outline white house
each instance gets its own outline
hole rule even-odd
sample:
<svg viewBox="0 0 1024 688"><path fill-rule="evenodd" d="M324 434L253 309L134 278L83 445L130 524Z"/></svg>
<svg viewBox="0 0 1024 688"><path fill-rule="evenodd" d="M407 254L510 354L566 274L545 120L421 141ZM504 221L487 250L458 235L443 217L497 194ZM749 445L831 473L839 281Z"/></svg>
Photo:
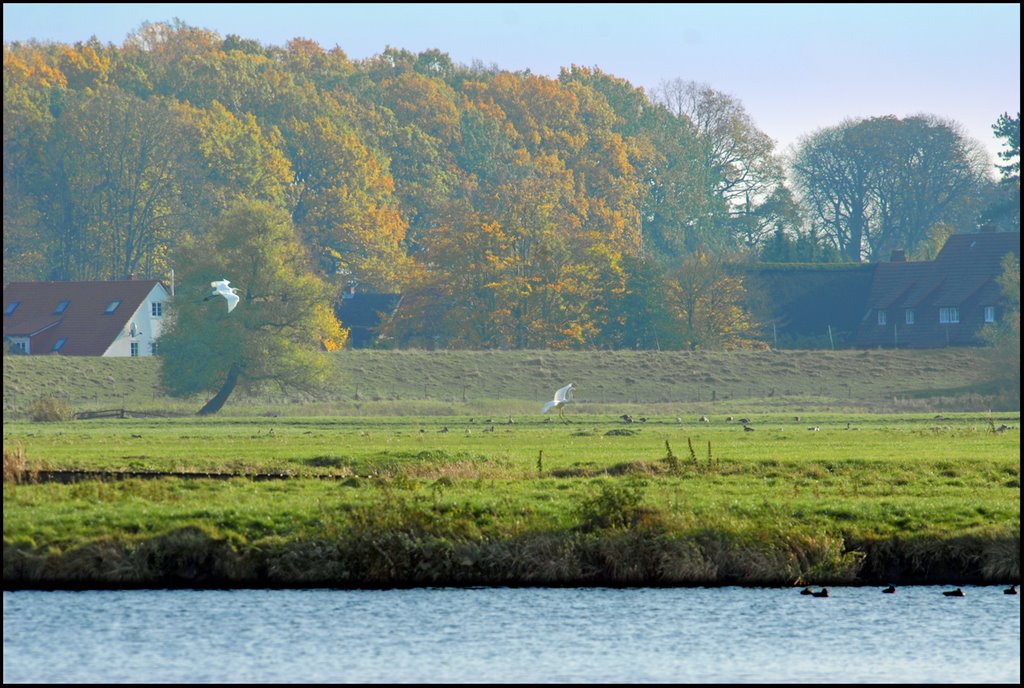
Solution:
<svg viewBox="0 0 1024 688"><path fill-rule="evenodd" d="M5 344L11 352L32 355L51 354L89 356L152 356L155 351L155 341L161 333L168 292L160 282L155 280L126 280L98 282L15 282L5 285L3 293L4 313L3 335Z"/></svg>

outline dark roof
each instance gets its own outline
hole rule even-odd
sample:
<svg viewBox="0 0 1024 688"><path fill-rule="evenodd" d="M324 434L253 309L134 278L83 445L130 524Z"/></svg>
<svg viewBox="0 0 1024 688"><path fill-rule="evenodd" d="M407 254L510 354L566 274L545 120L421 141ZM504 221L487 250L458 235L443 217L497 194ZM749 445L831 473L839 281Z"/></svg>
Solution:
<svg viewBox="0 0 1024 688"><path fill-rule="evenodd" d="M843 264L767 264L756 266L747 272L747 291L763 294L767 300L764 307L769 309L759 315L764 321L773 323L779 337L826 337L829 331L842 332L851 337L856 332L865 308L875 265L847 263Z"/></svg>
<svg viewBox="0 0 1024 688"><path fill-rule="evenodd" d="M1002 260L1008 254L1020 255L1020 232L983 232L953 235L949 238L935 260L914 262L896 261L878 263L875 270L864 316L858 335L858 344L865 346L891 346L895 340L906 346L939 346L976 343L984 306L996 306L1002 302L1002 291L997 279L1002 273ZM959 308L960 323L945 325L938 322L939 308ZM915 310L916 322L912 326L901 320L905 310ZM887 325L881 327L873 313L886 310L889 316Z"/></svg>
<svg viewBox="0 0 1024 688"><path fill-rule="evenodd" d="M349 346L356 348L361 348L369 345L376 339L381 322L391 318L401 299L401 294L366 293L360 292L344 297L335 308L335 313L342 325L349 330Z"/></svg>
<svg viewBox="0 0 1024 688"><path fill-rule="evenodd" d="M11 282L4 287L3 298L5 312L14 301L19 304L10 315L4 315L3 334L5 338L11 336L30 336L33 353L48 353L59 339L67 338L60 350L61 355L101 356L122 330L129 319L159 282L155 280L128 280L123 281L58 282ZM110 314L105 311L113 301L122 301L116 309ZM54 312L65 299L69 303L62 313Z"/></svg>
<svg viewBox="0 0 1024 688"><path fill-rule="evenodd" d="M998 287L994 280L1002 271L1001 261L1007 253L1020 254L1020 232L999 233L979 233L954 235L950 237L934 261L908 262L897 261L878 263L869 298L869 305L874 308L904 307L912 308L932 302L940 302L955 307L988 286Z"/></svg>

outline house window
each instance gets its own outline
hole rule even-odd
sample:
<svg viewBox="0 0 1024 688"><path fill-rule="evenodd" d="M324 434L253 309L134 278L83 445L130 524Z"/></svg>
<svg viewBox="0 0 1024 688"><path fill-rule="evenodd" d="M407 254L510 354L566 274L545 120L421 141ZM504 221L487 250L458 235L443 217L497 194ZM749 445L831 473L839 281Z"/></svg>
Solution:
<svg viewBox="0 0 1024 688"><path fill-rule="evenodd" d="M139 344L136 342L132 342L130 345L130 354L133 358L139 356Z"/></svg>
<svg viewBox="0 0 1024 688"><path fill-rule="evenodd" d="M121 303L121 300L113 300L107 307L105 311L106 314L110 314L114 312L118 307Z"/></svg>
<svg viewBox="0 0 1024 688"><path fill-rule="evenodd" d="M915 313L913 309L905 309L905 323L912 326L915 322Z"/></svg>
<svg viewBox="0 0 1024 688"><path fill-rule="evenodd" d="M994 306L984 306L984 323L995 323L995 310Z"/></svg>
<svg viewBox="0 0 1024 688"><path fill-rule="evenodd" d="M959 309L956 307L939 308L939 322L945 324L952 324L959 323Z"/></svg>
<svg viewBox="0 0 1024 688"><path fill-rule="evenodd" d="M27 347L25 342L21 341L11 340L11 352L18 354L27 354Z"/></svg>
<svg viewBox="0 0 1024 688"><path fill-rule="evenodd" d="M70 303L70 300L64 300L59 303L54 311L54 314L61 314L65 312Z"/></svg>
<svg viewBox="0 0 1024 688"><path fill-rule="evenodd" d="M4 315L7 316L12 314L20 304L20 301L13 301L7 305L4 311Z"/></svg>
<svg viewBox="0 0 1024 688"><path fill-rule="evenodd" d="M887 325L887 316L886 311L880 309L877 313L877 319L878 325Z"/></svg>
<svg viewBox="0 0 1024 688"><path fill-rule="evenodd" d="M62 348L67 339L62 337L56 341L52 349L53 352L57 352Z"/></svg>
<svg viewBox="0 0 1024 688"><path fill-rule="evenodd" d="M151 307L151 315L154 317L162 317L162 302L152 302Z"/></svg>

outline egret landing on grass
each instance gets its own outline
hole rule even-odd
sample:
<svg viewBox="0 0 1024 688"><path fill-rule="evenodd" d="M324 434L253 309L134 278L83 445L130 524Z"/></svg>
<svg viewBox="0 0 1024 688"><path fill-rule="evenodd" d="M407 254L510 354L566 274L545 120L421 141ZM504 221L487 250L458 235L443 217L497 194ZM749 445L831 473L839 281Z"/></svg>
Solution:
<svg viewBox="0 0 1024 688"><path fill-rule="evenodd" d="M567 422L564 417L563 412L564 405L573 401L574 383L570 384L557 390L552 401L547 402L542 409L542 413L546 413L552 408L559 407L559 415L563 422Z"/></svg>
<svg viewBox="0 0 1024 688"><path fill-rule="evenodd" d="M230 313L237 305L241 298L237 294L238 289L229 286L230 282L227 280L218 280L210 283L213 288L213 292L206 297L203 301L207 301L218 296L222 296L227 300L228 312Z"/></svg>

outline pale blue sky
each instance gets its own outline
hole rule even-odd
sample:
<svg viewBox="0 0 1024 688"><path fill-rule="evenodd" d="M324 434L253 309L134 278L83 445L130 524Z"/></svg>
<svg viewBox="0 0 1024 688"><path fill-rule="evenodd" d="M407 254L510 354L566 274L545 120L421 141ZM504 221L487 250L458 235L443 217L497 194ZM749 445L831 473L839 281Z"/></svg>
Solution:
<svg viewBox="0 0 1024 688"><path fill-rule="evenodd" d="M340 47L353 60L378 54L388 46L419 52L433 47L449 54L456 63L469 64L475 60L507 70L529 69L535 74L556 76L561 67L573 64L594 66L648 90L674 78L704 82L739 99L758 127L785 149L801 136L851 117L929 113L957 122L993 155L1002 148L990 129L1000 114L1020 111L1020 5L1016 3L970 4L628 4L434 3L408 4L229 4L225 3L101 4L4 3L4 42L33 39L71 43L96 38L118 45L143 23L179 19L190 25L281 46L294 37L310 38L325 48Z"/></svg>

